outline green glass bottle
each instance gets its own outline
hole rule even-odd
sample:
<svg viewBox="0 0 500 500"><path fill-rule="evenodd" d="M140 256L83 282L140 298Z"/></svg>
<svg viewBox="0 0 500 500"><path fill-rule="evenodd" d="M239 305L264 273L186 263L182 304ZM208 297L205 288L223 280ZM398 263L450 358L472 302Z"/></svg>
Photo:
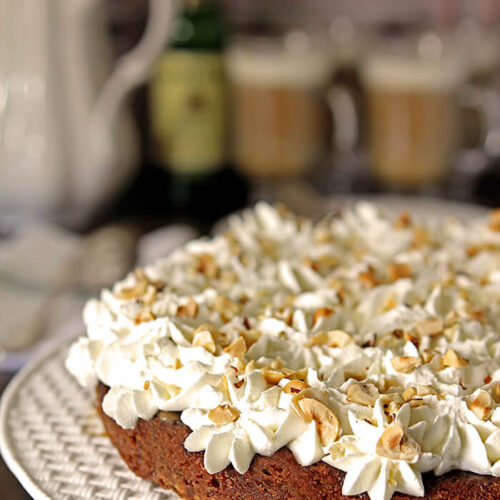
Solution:
<svg viewBox="0 0 500 500"><path fill-rule="evenodd" d="M184 0L180 14L172 27L172 36L168 45L154 65L150 89L150 110L155 163L167 172L167 193L173 210L182 212L193 217L215 218L243 204L244 200L234 199L238 192L228 194L229 203L213 198L234 187L227 184L236 180L236 175L228 170L227 151L227 86L224 56L226 38L225 27L220 7L215 0ZM244 195L240 185L239 192Z"/></svg>

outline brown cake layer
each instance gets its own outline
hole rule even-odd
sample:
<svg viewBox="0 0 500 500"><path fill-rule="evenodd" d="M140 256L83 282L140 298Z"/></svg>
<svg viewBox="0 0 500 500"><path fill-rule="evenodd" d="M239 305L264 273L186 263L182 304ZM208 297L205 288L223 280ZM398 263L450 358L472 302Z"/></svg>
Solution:
<svg viewBox="0 0 500 500"><path fill-rule="evenodd" d="M241 475L231 466L216 474L210 474L204 469L202 452L188 452L183 445L185 439L190 432L189 428L181 422L177 413L161 412L149 421L139 420L135 429L129 430L122 429L114 420L105 415L102 409L102 399L109 388L101 384L97 388L97 408L109 437L131 470L140 477L151 480L165 488L173 490L182 497L192 499L214 498L232 500L258 500L262 499L283 500L312 499L316 500L359 499L369 499L368 495L348 496L341 495L344 473L322 462L305 467L298 464L289 449L283 448L270 457L255 456L248 472ZM438 477L431 473L423 475L426 495L424 499L441 500L500 500L500 478L479 475L467 472L454 471ZM395 493L393 500L413 499L418 498Z"/></svg>

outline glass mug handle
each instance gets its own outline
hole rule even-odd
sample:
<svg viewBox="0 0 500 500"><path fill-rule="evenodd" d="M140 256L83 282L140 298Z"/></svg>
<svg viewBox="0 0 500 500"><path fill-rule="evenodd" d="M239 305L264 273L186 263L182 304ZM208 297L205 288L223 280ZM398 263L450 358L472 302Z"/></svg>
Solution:
<svg viewBox="0 0 500 500"><path fill-rule="evenodd" d="M467 84L459 91L459 105L462 110L472 110L479 114L481 119L481 128L479 136L473 147L482 148L491 157L500 156L500 92L491 88L471 84Z"/></svg>
<svg viewBox="0 0 500 500"><path fill-rule="evenodd" d="M331 144L336 152L347 153L354 151L359 142L360 134L360 127L357 106L352 92L344 86L338 85L334 85L327 91L327 102L330 112L333 125L331 140Z"/></svg>

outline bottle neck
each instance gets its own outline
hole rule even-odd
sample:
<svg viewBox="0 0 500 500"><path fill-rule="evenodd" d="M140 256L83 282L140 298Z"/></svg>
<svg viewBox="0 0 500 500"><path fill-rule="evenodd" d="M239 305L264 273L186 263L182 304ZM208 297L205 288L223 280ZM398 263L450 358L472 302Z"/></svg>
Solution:
<svg viewBox="0 0 500 500"><path fill-rule="evenodd" d="M177 49L200 50L207 51L222 51L225 44L225 28L220 10L217 2L210 0L185 0L181 14L174 25L173 34L170 44L170 48Z"/></svg>

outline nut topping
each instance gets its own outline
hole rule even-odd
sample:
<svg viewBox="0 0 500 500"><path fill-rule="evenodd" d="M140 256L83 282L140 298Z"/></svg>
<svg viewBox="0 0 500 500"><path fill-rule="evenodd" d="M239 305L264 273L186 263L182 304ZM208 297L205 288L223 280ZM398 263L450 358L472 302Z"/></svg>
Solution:
<svg viewBox="0 0 500 500"><path fill-rule="evenodd" d="M352 337L347 333L341 330L331 330L333 331L319 333L310 338L305 344L306 347L312 347L316 345L326 345L329 347L342 348L353 342Z"/></svg>
<svg viewBox="0 0 500 500"><path fill-rule="evenodd" d="M321 317L330 317L333 313L333 309L328 307L324 307L316 310L313 317L313 323L312 321L313 327Z"/></svg>
<svg viewBox="0 0 500 500"><path fill-rule="evenodd" d="M393 459L411 461L418 457L420 450L419 445L411 438L406 435L402 426L397 423L394 423L385 429L376 445L376 451L379 456L385 457Z"/></svg>
<svg viewBox="0 0 500 500"><path fill-rule="evenodd" d="M399 410L404 401L402 397L399 393L391 393L387 394L381 394L380 398L384 407L384 412L394 416Z"/></svg>
<svg viewBox="0 0 500 500"><path fill-rule="evenodd" d="M283 391L288 394L296 394L300 393L303 389L309 388L309 385L305 382L301 380L292 380L286 384L283 388Z"/></svg>
<svg viewBox="0 0 500 500"><path fill-rule="evenodd" d="M402 396L405 401L409 401L410 400L417 395L417 389L414 387L411 386L409 387L403 391Z"/></svg>
<svg viewBox="0 0 500 500"><path fill-rule="evenodd" d="M494 400L498 405L500 402L500 383L496 383L492 388L492 395Z"/></svg>
<svg viewBox="0 0 500 500"><path fill-rule="evenodd" d="M304 397L298 401L298 405L307 424L313 420L315 421L320 439L323 446L333 443L338 437L340 433L340 429L339 422L334 412L323 403L315 399L307 397Z"/></svg>
<svg viewBox="0 0 500 500"><path fill-rule="evenodd" d="M492 399L489 393L485 391L480 390L474 400L470 401L468 405L469 409L474 412L477 417L482 420L486 420L492 408Z"/></svg>
<svg viewBox="0 0 500 500"><path fill-rule="evenodd" d="M413 245L411 245L415 248L420 248L430 243L431 239L429 234L427 230L421 227L417 226L415 226L413 232Z"/></svg>
<svg viewBox="0 0 500 500"><path fill-rule="evenodd" d="M404 373L409 373L415 368L420 365L420 359L416 357L408 356L397 356L391 359L391 363L394 369L399 372Z"/></svg>
<svg viewBox="0 0 500 500"><path fill-rule="evenodd" d="M418 384L416 388L417 388L417 392L418 396L437 395L438 393L434 387L430 385L422 385Z"/></svg>
<svg viewBox="0 0 500 500"><path fill-rule="evenodd" d="M389 281L393 282L403 278L408 278L412 276L412 271L409 265L404 263L391 263L388 267L388 271Z"/></svg>
<svg viewBox="0 0 500 500"><path fill-rule="evenodd" d="M128 300L140 297L145 294L148 288L148 285L152 285L155 291L161 291L165 287L165 283L161 281L153 281L148 278L142 269L136 268L134 271L135 285L129 288L123 288L117 293L117 297L122 300Z"/></svg>
<svg viewBox="0 0 500 500"><path fill-rule="evenodd" d="M198 333L206 330L206 331L210 332L216 344L221 345L221 347L225 347L229 345L229 341L227 339L227 334L223 332L218 330L214 325L207 323L203 323L196 328L194 332L195 336Z"/></svg>
<svg viewBox="0 0 500 500"><path fill-rule="evenodd" d="M441 319L437 318L433 319L429 319L416 323L415 328L415 332L419 337L428 336L434 336L442 334L444 329L443 323Z"/></svg>
<svg viewBox="0 0 500 500"><path fill-rule="evenodd" d="M315 228L313 236L316 243L327 243L331 241L332 241L332 236L330 232L327 228L319 226L320 227Z"/></svg>
<svg viewBox="0 0 500 500"><path fill-rule="evenodd" d="M421 354L422 361L425 365L426 364L430 362L434 359L434 354L431 350L427 349L424 349Z"/></svg>
<svg viewBox="0 0 500 500"><path fill-rule="evenodd" d="M177 308L176 315L179 317L195 318L198 313L198 305L195 300L189 297L185 305L179 305Z"/></svg>
<svg viewBox="0 0 500 500"><path fill-rule="evenodd" d="M144 293L140 299L144 305L152 305L156 298L157 294L157 289L153 287L148 286L145 293Z"/></svg>
<svg viewBox="0 0 500 500"><path fill-rule="evenodd" d="M368 383L352 383L347 390L347 399L352 402L358 403L362 405L369 406L374 406L376 401L379 396L379 392L377 388L374 384Z"/></svg>
<svg viewBox="0 0 500 500"><path fill-rule="evenodd" d="M271 368L265 367L264 367L260 370L266 381L269 385L277 385L284 377L285 379L285 374L280 371Z"/></svg>
<svg viewBox="0 0 500 500"><path fill-rule="evenodd" d="M231 355L239 358L243 357L246 352L247 349L245 341L243 337L238 337L235 341L228 346L229 347L224 348L224 352L225 352Z"/></svg>
<svg viewBox="0 0 500 500"><path fill-rule="evenodd" d="M493 231L500 231L500 209L496 209L492 211L491 211L489 219L489 229Z"/></svg>
<svg viewBox="0 0 500 500"><path fill-rule="evenodd" d="M255 344L260 337L261 337L261 333L257 330L251 329L247 329L249 330L243 330L239 331L239 335L244 338L247 347L249 348L254 344Z"/></svg>
<svg viewBox="0 0 500 500"><path fill-rule="evenodd" d="M308 370L307 368L304 368L297 370L292 374L288 377L292 379L302 380L302 381L306 379L307 377Z"/></svg>
<svg viewBox="0 0 500 500"><path fill-rule="evenodd" d="M240 310L240 306L235 302L224 296L220 295L216 297L214 304L214 309L219 312L222 319L226 322L230 321L234 316L238 314Z"/></svg>
<svg viewBox="0 0 500 500"><path fill-rule="evenodd" d="M218 273L217 265L213 256L209 254L204 254L200 256L198 261L197 270L199 272L206 276L207 278L211 279L216 277Z"/></svg>
<svg viewBox="0 0 500 500"><path fill-rule="evenodd" d="M208 412L208 416L211 421L218 425L225 425L235 421L239 418L240 413L238 409L226 404L224 404L212 409Z"/></svg>
<svg viewBox="0 0 500 500"><path fill-rule="evenodd" d="M343 348L349 344L353 343L353 339L348 333L341 330L335 330L327 332L328 338L328 347L334 347Z"/></svg>
<svg viewBox="0 0 500 500"><path fill-rule="evenodd" d="M397 229L405 229L411 226L412 224L412 220L411 215L407 212L402 212L394 222L393 226Z"/></svg>
<svg viewBox="0 0 500 500"><path fill-rule="evenodd" d="M215 353L216 347L214 339L210 331L206 330L202 330L195 334L193 339L192 346L200 346L204 348L209 352L213 354Z"/></svg>
<svg viewBox="0 0 500 500"><path fill-rule="evenodd" d="M216 388L220 389L222 392L228 396L229 396L228 380L226 376L224 375L216 385Z"/></svg>
<svg viewBox="0 0 500 500"><path fill-rule="evenodd" d="M135 323L138 324L156 319L156 317L152 312L150 307L145 307L145 308L141 310L138 314L135 319Z"/></svg>
<svg viewBox="0 0 500 500"><path fill-rule="evenodd" d="M358 278L365 287L370 288L377 286L379 283L375 275L373 267L369 267L367 271L361 272L358 276Z"/></svg>
<svg viewBox="0 0 500 500"><path fill-rule="evenodd" d="M468 366L468 362L462 358L452 349L448 349L444 355L442 359L443 366L450 367L460 368Z"/></svg>

